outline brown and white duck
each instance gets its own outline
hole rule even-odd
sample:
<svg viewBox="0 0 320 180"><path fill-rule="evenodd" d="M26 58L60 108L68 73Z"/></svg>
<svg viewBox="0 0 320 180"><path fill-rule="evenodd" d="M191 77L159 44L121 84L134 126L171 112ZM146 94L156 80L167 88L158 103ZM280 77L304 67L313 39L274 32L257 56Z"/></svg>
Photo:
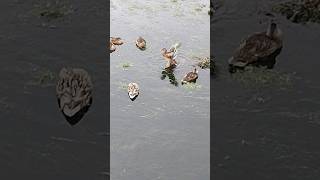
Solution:
<svg viewBox="0 0 320 180"><path fill-rule="evenodd" d="M194 68L194 70L186 74L181 81L182 84L189 83L195 83L198 78L198 72L196 68Z"/></svg>
<svg viewBox="0 0 320 180"><path fill-rule="evenodd" d="M131 82L130 84L129 82L127 89L129 98L133 101L138 97L140 89L139 90L139 85L137 83Z"/></svg>

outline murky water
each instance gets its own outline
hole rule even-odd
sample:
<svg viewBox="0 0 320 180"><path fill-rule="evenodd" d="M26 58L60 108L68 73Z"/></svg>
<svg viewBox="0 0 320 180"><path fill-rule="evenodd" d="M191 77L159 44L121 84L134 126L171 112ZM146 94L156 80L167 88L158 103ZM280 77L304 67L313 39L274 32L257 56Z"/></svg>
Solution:
<svg viewBox="0 0 320 180"><path fill-rule="evenodd" d="M180 85L181 80L185 73L191 71L195 62L191 57L196 56L204 57L209 56L210 44L208 6L210 1L171 1L167 0L159 1L145 1L137 0L133 1L119 0L112 0L111 5L111 28L110 35L123 38L126 42L110 55L111 79L111 164L111 179L131 180L154 179L174 180L179 179L189 180L200 179L209 179L209 121L210 93L209 70L199 70L199 77L196 88L189 89ZM170 79L162 74L165 63L160 53L161 48L168 48L176 42L181 43L177 60L179 65L170 77L178 82L178 86L170 83ZM133 102L129 99L125 87L130 82L137 82L140 86L141 92L137 99ZM136 48L135 41L138 36L144 37L147 42L147 48L144 52ZM124 64L130 64L129 68L123 68Z"/></svg>
<svg viewBox="0 0 320 180"><path fill-rule="evenodd" d="M105 179L107 168L107 124L106 120L107 94L106 60L108 55L105 51L105 36L107 7L100 7L105 1L90 2L86 1L65 1L77 11L67 16L51 22L44 21L32 13L38 1L1 1L1 17L0 22L5 25L0 31L1 47L0 77L1 81L0 96L1 141L0 150L0 164L2 171L1 175L2 179L22 179L21 177L28 179ZM93 105L78 125L71 127L59 111L55 93L55 79L51 79L40 84L39 80L45 73L56 76L61 68L67 66L84 68L91 76L94 86ZM44 24L49 23L50 27Z"/></svg>
<svg viewBox="0 0 320 180"><path fill-rule="evenodd" d="M212 158L213 177L217 179L313 179L319 178L320 147L316 140L320 134L319 97L318 93L320 88L319 73L315 68L319 66L318 56L320 35L320 24L308 24L304 25L294 24L282 17L275 14L275 18L284 33L284 45L282 53L278 56L274 71L292 74L290 86L271 86L260 88L246 87L234 80L227 72L226 63L233 51L239 44L240 40L253 32L266 30L269 17L264 14L271 11L271 5L281 1L263 0L258 1L252 0L223 0L220 8L212 20L213 25L214 53L219 69L218 75L212 79L214 90L213 98L214 110L212 131L213 135Z"/></svg>

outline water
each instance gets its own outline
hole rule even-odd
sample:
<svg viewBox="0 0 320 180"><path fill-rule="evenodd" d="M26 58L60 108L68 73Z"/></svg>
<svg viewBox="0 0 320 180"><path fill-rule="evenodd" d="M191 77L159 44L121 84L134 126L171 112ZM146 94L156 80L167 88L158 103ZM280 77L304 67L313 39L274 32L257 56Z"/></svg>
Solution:
<svg viewBox="0 0 320 180"><path fill-rule="evenodd" d="M123 38L126 42L110 55L110 67L111 82L110 86L111 110L111 179L131 180L152 179L162 179L171 180L182 179L186 180L203 179L209 179L209 130L210 93L209 70L199 70L199 77L196 89L187 89L179 84L184 74L192 70L195 63L191 56L209 57L210 48L208 7L209 1L145 1L137 0L133 1L119 0L112 0L111 5L111 20L110 35ZM165 62L160 53L160 49L167 48L177 42L181 43L177 60L179 64L174 73L178 86L171 84L169 78L161 79L163 69ZM136 100L132 102L129 98L125 89L128 82L137 82L140 86L140 94ZM147 48L144 52L136 48L135 41L139 35L147 40ZM129 68L123 69L122 64L131 64Z"/></svg>
<svg viewBox="0 0 320 180"><path fill-rule="evenodd" d="M219 68L219 73L212 80L214 89L213 100L214 108L213 113L212 138L212 163L213 177L217 179L269 179L316 179L319 175L319 153L320 147L316 140L319 135L319 109L320 105L318 93L320 86L318 79L319 73L315 68L319 66L317 44L320 39L320 24L308 24L304 25L294 24L282 17L275 14L275 18L284 33L284 48L278 57L274 71L291 74L291 86L272 86L260 88L246 87L231 78L227 71L227 59L231 56L234 49L238 46L241 39L254 32L265 30L270 17L265 16L265 12L271 12L271 6L280 1L264 0L257 1L253 0L224 0L220 9L212 20L214 47L213 51Z"/></svg>
<svg viewBox="0 0 320 180"><path fill-rule="evenodd" d="M107 138L106 134L107 126L106 120L108 116L106 112L107 102L106 90L107 92L106 61L108 55L105 51L105 36L107 8L101 6L105 1L88 2L84 1L68 1L77 11L63 18L49 22L40 19L31 12L38 1L1 1L1 23L6 25L0 30L1 46L0 76L2 84L0 90L0 112L1 126L0 165L3 173L1 175L2 179L21 179L21 177L29 179L105 179L107 168ZM93 104L89 111L79 123L72 128L59 110L55 94L55 79L39 84L39 78L45 72L51 72L54 76L59 73L60 69L66 66L84 68L91 76L94 86ZM43 25L48 22L51 27Z"/></svg>

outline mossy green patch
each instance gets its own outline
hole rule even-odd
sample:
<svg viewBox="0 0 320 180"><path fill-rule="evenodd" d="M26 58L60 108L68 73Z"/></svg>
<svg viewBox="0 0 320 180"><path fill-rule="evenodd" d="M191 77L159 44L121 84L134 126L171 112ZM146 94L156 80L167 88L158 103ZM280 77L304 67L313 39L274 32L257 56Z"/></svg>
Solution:
<svg viewBox="0 0 320 180"><path fill-rule="evenodd" d="M65 2L60 0L57 0L53 1L45 1L43 2L41 1L34 5L33 13L38 16L42 17L48 20L49 21L56 19L58 19L66 16L74 12L74 10L72 6Z"/></svg>
<svg viewBox="0 0 320 180"><path fill-rule="evenodd" d="M184 83L182 87L186 89L186 90L190 90L191 91L201 89L202 86L196 83L186 83L185 85Z"/></svg>
<svg viewBox="0 0 320 180"><path fill-rule="evenodd" d="M292 85L292 79L294 74L284 73L269 69L254 67L248 67L243 70L244 71L239 71L233 74L232 75L232 79L248 87L256 88L269 87L275 86L277 87L284 88L288 87Z"/></svg>
<svg viewBox="0 0 320 180"><path fill-rule="evenodd" d="M303 0L305 1L292 0L292 1L281 3L273 7L273 11L274 11L283 15L287 17L286 18L295 23L300 23L313 22L320 23L320 2L317 0L307 0L309 1Z"/></svg>

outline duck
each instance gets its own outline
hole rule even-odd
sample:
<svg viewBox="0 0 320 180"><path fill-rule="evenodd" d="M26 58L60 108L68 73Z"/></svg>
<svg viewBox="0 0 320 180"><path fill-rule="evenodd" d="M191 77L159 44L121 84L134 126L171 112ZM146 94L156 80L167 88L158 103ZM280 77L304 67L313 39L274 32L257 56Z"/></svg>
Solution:
<svg viewBox="0 0 320 180"><path fill-rule="evenodd" d="M114 44L113 45L111 41L110 43L109 52L111 53L115 51L116 50L116 46Z"/></svg>
<svg viewBox="0 0 320 180"><path fill-rule="evenodd" d="M175 58L176 52L174 51L169 51L165 48L162 48L161 51L162 56L167 60L167 59L171 59Z"/></svg>
<svg viewBox="0 0 320 180"><path fill-rule="evenodd" d="M198 72L196 68L194 68L193 71L189 72L184 76L182 80L181 79L182 84L189 83L195 83L198 78Z"/></svg>
<svg viewBox="0 0 320 180"><path fill-rule="evenodd" d="M238 69L242 69L248 65L254 65L261 66L259 65L267 66L267 68L273 68L276 58L280 53L282 49L283 44L282 31L279 29L277 24L272 20L269 25L267 30L263 32L258 32L251 35L246 38L241 42L239 47L235 51L232 57L228 60L229 66L229 71L232 73Z"/></svg>
<svg viewBox="0 0 320 180"><path fill-rule="evenodd" d="M170 58L166 58L164 59L168 61L167 62L165 66L165 69L171 69L171 70L175 68L178 64L175 59Z"/></svg>
<svg viewBox="0 0 320 180"><path fill-rule="evenodd" d="M146 43L145 39L141 38L143 37L138 37L138 39L136 41L136 46L141 50L145 50L146 48Z"/></svg>
<svg viewBox="0 0 320 180"><path fill-rule="evenodd" d="M166 58L169 59L176 59L177 55L177 51L178 47L180 47L181 44L179 43L174 44L173 47L172 45L168 51L166 48L162 48L160 51L162 55L166 60Z"/></svg>
<svg viewBox="0 0 320 180"><path fill-rule="evenodd" d="M110 41L113 45L121 45L125 42L119 37L109 37L111 38Z"/></svg>
<svg viewBox="0 0 320 180"><path fill-rule="evenodd" d="M138 97L139 93L139 85L137 83L131 82L130 84L129 82L127 89L129 98L133 101Z"/></svg>
<svg viewBox="0 0 320 180"><path fill-rule="evenodd" d="M59 74L59 77L56 86L56 94L58 102L59 109L70 124L73 125L80 121L80 120L88 110L92 103L92 95L93 87L91 79L88 73L84 69L72 68L62 68Z"/></svg>

